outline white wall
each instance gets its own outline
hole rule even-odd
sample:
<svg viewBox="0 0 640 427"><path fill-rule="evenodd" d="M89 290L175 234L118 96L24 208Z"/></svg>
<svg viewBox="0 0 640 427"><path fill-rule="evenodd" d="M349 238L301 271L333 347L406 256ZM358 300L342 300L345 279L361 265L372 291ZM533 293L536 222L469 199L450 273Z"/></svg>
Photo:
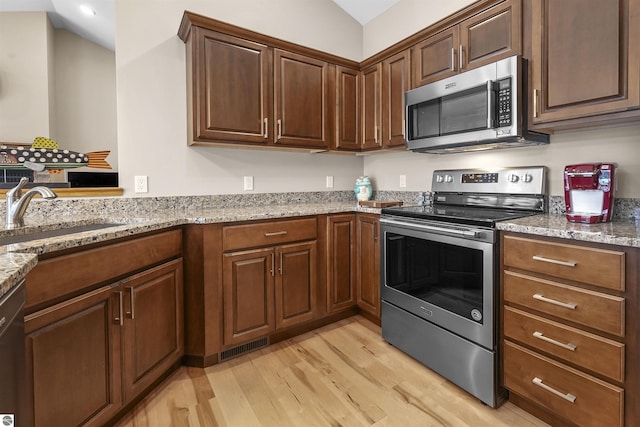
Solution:
<svg viewBox="0 0 640 427"><path fill-rule="evenodd" d="M363 29L363 58L367 58L381 51L399 41L433 24L443 18L473 3L476 0L449 0L445 1L431 0L401 0L385 12L366 24Z"/></svg>
<svg viewBox="0 0 640 427"><path fill-rule="evenodd" d="M55 95L54 110L56 128L51 137L57 141L61 147L83 153L107 150L112 151L106 160L117 172L117 138L115 53L66 30L58 29L55 32L54 54L55 62ZM77 168L73 171L83 171L98 172L103 170L88 168Z"/></svg>
<svg viewBox="0 0 640 427"><path fill-rule="evenodd" d="M120 184L125 190L125 195L133 195L134 175L149 176L149 196L159 195L214 194L242 193L243 175L254 175L254 192L325 191L325 176L334 175L334 190L352 189L356 178L361 174L363 161L360 157L254 150L187 146L185 45L176 35L185 9L275 37L356 60L361 59L361 26L341 10L332 0L293 0L254 1L248 0L176 0L170 1L116 0L116 53L119 159Z"/></svg>
<svg viewBox="0 0 640 427"><path fill-rule="evenodd" d="M0 142L31 143L36 136L49 137L52 125L49 110L51 85L49 79L50 63L48 59L52 43L50 25L45 12L17 12L15 13L0 13Z"/></svg>

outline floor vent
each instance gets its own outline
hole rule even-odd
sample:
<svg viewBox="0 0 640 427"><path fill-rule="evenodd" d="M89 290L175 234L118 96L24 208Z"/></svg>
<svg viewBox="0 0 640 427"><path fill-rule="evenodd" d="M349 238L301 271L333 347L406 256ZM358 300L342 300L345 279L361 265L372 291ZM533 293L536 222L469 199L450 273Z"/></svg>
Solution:
<svg viewBox="0 0 640 427"><path fill-rule="evenodd" d="M219 354L219 361L222 362L255 350L268 346L268 339L269 338L265 337L252 342L241 345L224 351Z"/></svg>

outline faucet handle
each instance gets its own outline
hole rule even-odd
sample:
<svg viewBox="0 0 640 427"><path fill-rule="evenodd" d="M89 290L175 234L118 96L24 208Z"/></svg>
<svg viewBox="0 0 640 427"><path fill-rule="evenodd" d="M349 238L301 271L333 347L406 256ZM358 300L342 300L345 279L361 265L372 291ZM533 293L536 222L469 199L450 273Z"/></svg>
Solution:
<svg viewBox="0 0 640 427"><path fill-rule="evenodd" d="M22 177L16 186L7 191L6 194L7 199L14 200L16 200L15 199L17 195L17 198L21 197L22 191L25 185L29 182L29 178L25 177Z"/></svg>

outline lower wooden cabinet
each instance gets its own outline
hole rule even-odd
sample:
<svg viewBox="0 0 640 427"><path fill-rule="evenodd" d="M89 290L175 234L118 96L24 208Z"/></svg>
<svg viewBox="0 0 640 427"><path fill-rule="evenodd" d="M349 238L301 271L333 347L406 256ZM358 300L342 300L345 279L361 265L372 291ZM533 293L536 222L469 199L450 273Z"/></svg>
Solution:
<svg viewBox="0 0 640 427"><path fill-rule="evenodd" d="M278 221L239 224L223 227L223 247L228 249L223 255L222 272L223 322L223 347L231 347L267 336L272 332L315 319L317 312L317 264L316 217Z"/></svg>
<svg viewBox="0 0 640 427"><path fill-rule="evenodd" d="M123 374L124 401L129 401L143 391L180 359L184 351L184 333L182 259L178 259L126 279L121 282L119 294L124 299L123 304L124 313L123 326L124 337L122 351L124 359Z"/></svg>
<svg viewBox="0 0 640 427"><path fill-rule="evenodd" d="M356 214L351 214L329 215L327 222L327 238L328 246L326 267L327 285L327 312L331 313L352 307L356 304L356 262L357 257L355 241L356 235Z"/></svg>
<svg viewBox="0 0 640 427"><path fill-rule="evenodd" d="M505 232L501 234L502 272L501 276L502 361L503 365L502 384L511 392L510 400L552 425L609 426L637 426L640 418L636 397L640 386L637 364L639 344L636 338L638 320L637 307L639 298L637 280L640 252L635 248L599 244Z"/></svg>
<svg viewBox="0 0 640 427"><path fill-rule="evenodd" d="M73 425L105 425L130 402L165 374L175 364L179 362L184 352L183 287L180 231L173 230L152 237L174 249L155 252L156 262L167 256L174 258L153 266L138 265L130 276L116 277L108 284L85 291L76 296L48 305L46 300L40 300L44 307L25 316L27 378L28 400L32 409L21 425L28 426ZM64 262L55 262L56 258L52 258L53 262L43 262L34 269L35 274L27 276L27 287L31 276L34 290L44 286L40 278L53 275L65 275ZM79 251L71 255L73 260L89 259L97 253L103 254L120 250L122 243L117 243L85 251ZM142 246L153 240L143 238L126 241L127 247L134 249L136 240ZM77 283L78 289L85 289L85 285ZM148 256L146 260L153 263L153 256ZM149 247L141 248L140 252L149 251Z"/></svg>
<svg viewBox="0 0 640 427"><path fill-rule="evenodd" d="M371 214L357 214L357 303L359 308L363 311L371 315L376 319L380 319L380 252L379 229L379 215Z"/></svg>
<svg viewBox="0 0 640 427"><path fill-rule="evenodd" d="M64 420L64 425L101 425L117 413L123 402L121 383L122 375L121 346L121 328L118 321L114 321L114 316L119 316L118 284L104 287L66 302L28 316L25 323L26 337L26 361L33 411L24 425L49 426L55 420Z"/></svg>

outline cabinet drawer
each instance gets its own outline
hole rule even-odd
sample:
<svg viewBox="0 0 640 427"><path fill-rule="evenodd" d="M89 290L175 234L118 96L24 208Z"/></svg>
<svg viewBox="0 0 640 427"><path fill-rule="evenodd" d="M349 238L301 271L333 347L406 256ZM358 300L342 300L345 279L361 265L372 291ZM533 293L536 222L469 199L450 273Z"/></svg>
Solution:
<svg viewBox="0 0 640 427"><path fill-rule="evenodd" d="M622 252L592 248L567 244L561 244L511 236L504 236L504 265L553 276L603 287L616 290L624 290L625 284L625 254Z"/></svg>
<svg viewBox="0 0 640 427"><path fill-rule="evenodd" d="M223 248L225 251L278 244L297 241L315 239L317 234L316 218L309 218L268 222L264 223L235 225L233 226L227 226L223 228Z"/></svg>
<svg viewBox="0 0 640 427"><path fill-rule="evenodd" d="M624 390L540 355L510 342L505 340L504 347L504 386L511 391L540 405L547 408L560 416L578 425L599 427L606 426L622 426L624 417Z"/></svg>
<svg viewBox="0 0 640 427"><path fill-rule="evenodd" d="M534 309L541 312L549 314L592 328L620 336L624 336L625 332L624 328L625 302L624 298L609 295L517 273L509 271L504 271L504 278L503 289L505 301Z"/></svg>
<svg viewBox="0 0 640 427"><path fill-rule="evenodd" d="M80 292L123 276L180 256L182 252L182 230L172 230L127 241L111 244L39 261L36 267L26 275L26 300L25 311L29 313L59 301L64 297L76 295Z"/></svg>
<svg viewBox="0 0 640 427"><path fill-rule="evenodd" d="M619 382L624 382L624 344L610 340L537 316L527 313L511 307L504 306L504 333L506 338L510 338L587 369L601 374Z"/></svg>

